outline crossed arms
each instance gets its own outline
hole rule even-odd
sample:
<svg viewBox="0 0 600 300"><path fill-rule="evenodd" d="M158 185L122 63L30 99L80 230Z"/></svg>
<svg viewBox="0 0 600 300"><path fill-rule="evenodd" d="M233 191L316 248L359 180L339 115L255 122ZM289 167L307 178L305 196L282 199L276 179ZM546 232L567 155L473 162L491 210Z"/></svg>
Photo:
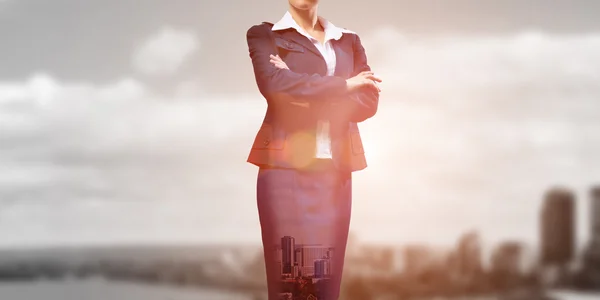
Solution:
<svg viewBox="0 0 600 300"><path fill-rule="evenodd" d="M266 26L256 25L247 30L247 41L257 84L260 92L270 101L285 102L289 104L295 104L303 103L307 106L320 106L324 104L329 104L334 106L342 112L347 113L350 121L355 122L361 122L375 115L378 107L379 97L379 90L371 84L362 85L355 80L351 87L347 80L338 76L322 76L318 74L302 74L294 72L286 68L279 67L271 62L271 56L275 51L271 42L270 29ZM352 77L357 77L362 73L371 71L367 61L365 51L358 36L354 35L355 39L353 43L354 59L354 70Z"/></svg>

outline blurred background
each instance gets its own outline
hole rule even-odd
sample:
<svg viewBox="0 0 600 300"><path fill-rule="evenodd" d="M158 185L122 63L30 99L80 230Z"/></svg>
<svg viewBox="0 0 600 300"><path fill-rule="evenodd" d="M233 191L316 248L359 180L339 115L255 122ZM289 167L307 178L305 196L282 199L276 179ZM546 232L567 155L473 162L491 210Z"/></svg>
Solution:
<svg viewBox="0 0 600 300"><path fill-rule="evenodd" d="M266 299L255 189L257 167L244 162L267 106L256 88L245 37L248 28L263 21L277 22L287 9L287 1L97 0L0 0L0 299L107 299ZM353 215L342 299L598 299L600 286L600 18L600 2L593 0L526 1L456 0L449 1L321 0L320 14L339 26L359 33L372 69L384 79L378 115L360 125L369 167L354 174Z"/></svg>

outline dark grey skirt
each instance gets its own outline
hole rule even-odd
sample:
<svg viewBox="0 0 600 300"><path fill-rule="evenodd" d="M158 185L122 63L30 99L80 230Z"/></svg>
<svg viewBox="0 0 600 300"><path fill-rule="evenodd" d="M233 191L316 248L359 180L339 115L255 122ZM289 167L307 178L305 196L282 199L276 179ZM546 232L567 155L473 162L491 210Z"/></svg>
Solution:
<svg viewBox="0 0 600 300"><path fill-rule="evenodd" d="M351 173L339 171L332 167L317 171L304 171L292 169L260 168L257 183L257 200L267 276L269 300L282 299L300 299L337 300L339 295L350 220L352 196Z"/></svg>

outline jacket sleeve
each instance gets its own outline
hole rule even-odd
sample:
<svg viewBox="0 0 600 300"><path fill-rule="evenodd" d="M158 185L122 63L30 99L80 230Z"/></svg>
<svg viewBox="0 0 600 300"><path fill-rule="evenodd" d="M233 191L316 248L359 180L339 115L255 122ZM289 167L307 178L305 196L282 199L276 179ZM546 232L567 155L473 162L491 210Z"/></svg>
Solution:
<svg viewBox="0 0 600 300"><path fill-rule="evenodd" d="M377 112L379 100L379 93L378 91L368 87L364 87L356 92L349 95L351 102L349 116L350 121L355 122L361 122L374 116ZM351 77L355 76L360 73L366 71L371 71L371 69L367 62L367 58L365 50L358 35L355 35L354 47L354 71Z"/></svg>
<svg viewBox="0 0 600 300"><path fill-rule="evenodd" d="M257 84L260 91L266 98L276 99L289 102L297 101L301 99L308 102L325 101L347 94L346 82L344 78L333 76L321 76L317 74L310 75L296 73L286 69L279 69L270 63L270 55L276 53L271 38L270 30L267 26L261 25L254 25L247 32L247 42Z"/></svg>

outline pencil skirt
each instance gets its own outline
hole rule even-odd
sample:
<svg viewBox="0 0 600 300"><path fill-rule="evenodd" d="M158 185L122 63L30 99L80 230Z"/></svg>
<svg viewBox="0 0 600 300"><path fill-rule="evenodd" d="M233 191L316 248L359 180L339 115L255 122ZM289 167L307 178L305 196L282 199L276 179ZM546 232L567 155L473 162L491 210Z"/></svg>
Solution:
<svg viewBox="0 0 600 300"><path fill-rule="evenodd" d="M325 300L337 300L339 296L351 214L352 190L352 172L340 171L332 167L314 171L272 168L260 168L257 181L257 201L264 253L269 300L289 299L298 300L312 299Z"/></svg>

